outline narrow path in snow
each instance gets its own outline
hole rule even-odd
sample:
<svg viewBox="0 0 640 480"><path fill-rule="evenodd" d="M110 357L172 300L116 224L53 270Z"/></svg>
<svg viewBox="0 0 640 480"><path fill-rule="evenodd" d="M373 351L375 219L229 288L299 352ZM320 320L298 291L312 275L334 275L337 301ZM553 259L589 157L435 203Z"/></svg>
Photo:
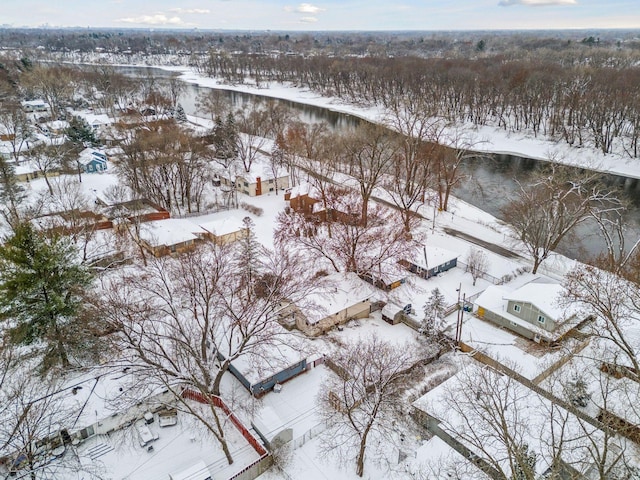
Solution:
<svg viewBox="0 0 640 480"><path fill-rule="evenodd" d="M450 227L443 227L444 232L449 235L454 236L483 247L497 254L507 258L520 259L526 260L525 258L518 254L499 245L486 241Z"/></svg>

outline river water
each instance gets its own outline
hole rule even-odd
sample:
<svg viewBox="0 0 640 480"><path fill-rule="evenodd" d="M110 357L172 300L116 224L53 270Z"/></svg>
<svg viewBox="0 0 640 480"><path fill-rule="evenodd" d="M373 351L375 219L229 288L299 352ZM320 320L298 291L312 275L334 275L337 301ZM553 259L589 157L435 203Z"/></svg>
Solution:
<svg viewBox="0 0 640 480"><path fill-rule="evenodd" d="M518 187L517 182L526 183L528 177L545 162L513 155L499 154L484 154L465 159L461 169L465 179L454 192L455 196L499 218L502 210L514 196ZM290 110L292 115L307 123L326 122L331 129L337 130L356 127L362 121L356 117L324 108L295 102L228 90L219 90L234 110L253 102L274 101ZM620 189L619 196L629 201L629 208L625 215L626 237L627 245L632 245L640 235L640 184L639 180L608 174L599 174L604 184ZM557 251L570 258L585 261L603 252L606 246L594 222L588 222L578 227L572 236L561 243ZM193 84L185 84L185 88L180 97L180 102L187 114L197 114L196 102L198 95L208 92L209 88ZM128 75L140 77L150 76L157 79L168 78L177 74L160 69L151 67L119 67L119 70Z"/></svg>

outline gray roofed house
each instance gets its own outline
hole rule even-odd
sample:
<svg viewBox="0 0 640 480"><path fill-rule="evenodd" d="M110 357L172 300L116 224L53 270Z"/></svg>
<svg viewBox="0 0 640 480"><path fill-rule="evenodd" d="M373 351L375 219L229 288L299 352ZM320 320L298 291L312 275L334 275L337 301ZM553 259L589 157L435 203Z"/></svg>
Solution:
<svg viewBox="0 0 640 480"><path fill-rule="evenodd" d="M556 341L583 320L576 309L571 306L562 306L561 300L564 289L562 285L555 283L546 283L538 279L512 290L504 286L490 286L475 300L475 313L480 318L497 324L534 341L552 343Z"/></svg>

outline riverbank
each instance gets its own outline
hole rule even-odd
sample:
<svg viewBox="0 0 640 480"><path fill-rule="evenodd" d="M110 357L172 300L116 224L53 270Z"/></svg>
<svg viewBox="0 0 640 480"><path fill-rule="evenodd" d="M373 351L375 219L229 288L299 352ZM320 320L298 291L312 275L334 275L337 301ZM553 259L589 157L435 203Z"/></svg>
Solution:
<svg viewBox="0 0 640 480"><path fill-rule="evenodd" d="M581 148L569 146L565 143L518 132L514 133L491 126L478 127L471 124L464 124L445 132L445 137L451 138L463 136L475 145L473 149L477 152L512 155L544 161L552 160L565 164L605 173L609 173L631 178L640 179L640 159L634 159L623 153L604 154L597 149L589 147ZM364 107L351 104L334 97L325 97L309 90L287 84L265 83L261 88L251 84L233 85L222 83L219 79L206 77L187 67L158 66L159 69L178 73L182 81L210 88L241 92L310 105L354 116L372 122L383 123L386 113L382 107Z"/></svg>

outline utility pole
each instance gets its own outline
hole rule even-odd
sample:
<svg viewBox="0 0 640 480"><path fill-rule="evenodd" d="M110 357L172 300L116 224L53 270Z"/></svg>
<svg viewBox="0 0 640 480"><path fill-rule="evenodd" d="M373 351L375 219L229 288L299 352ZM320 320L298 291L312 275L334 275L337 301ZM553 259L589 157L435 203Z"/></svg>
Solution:
<svg viewBox="0 0 640 480"><path fill-rule="evenodd" d="M466 293L462 294L462 304L460 303L461 287L461 283L457 290L458 294L458 311L456 328L455 341L458 347L460 346L462 329L462 325L464 312L464 306L466 302Z"/></svg>

